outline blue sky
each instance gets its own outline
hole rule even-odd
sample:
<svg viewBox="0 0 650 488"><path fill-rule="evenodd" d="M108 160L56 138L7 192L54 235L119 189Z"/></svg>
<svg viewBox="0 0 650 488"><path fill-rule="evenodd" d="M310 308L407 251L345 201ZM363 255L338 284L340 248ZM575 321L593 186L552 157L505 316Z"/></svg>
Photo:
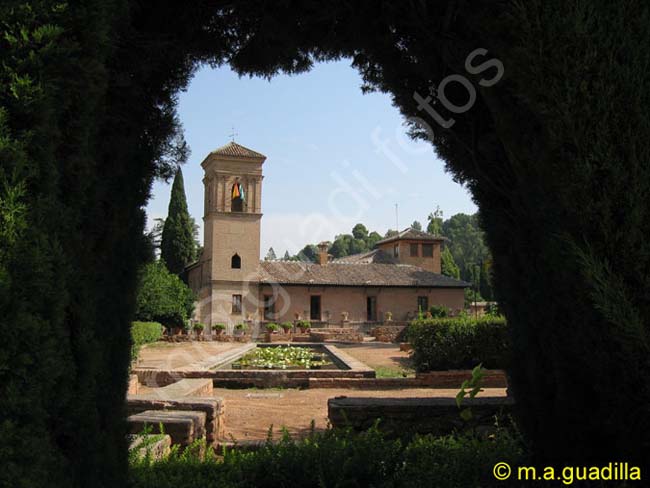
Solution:
<svg viewBox="0 0 650 488"><path fill-rule="evenodd" d="M262 257L272 245L279 257L287 250L294 254L307 243L333 239L336 234L349 233L355 223L362 222L370 229L382 233L396 225L395 204L399 205L399 226L402 230L417 219L426 227L426 216L439 205L446 218L458 212L473 213L476 207L465 189L453 181L429 144L409 140L401 116L386 94L361 94L361 78L347 61L317 65L310 73L294 76L278 76L269 81L258 78L240 78L227 67L217 69L203 68L195 75L187 91L180 94L178 110L192 154L183 171L189 211L200 225L202 241L203 187L200 163L209 152L227 143L234 125L236 142L266 155L262 198L263 211L261 245ZM147 210L150 226L154 218L166 216L171 184L156 181Z"/></svg>

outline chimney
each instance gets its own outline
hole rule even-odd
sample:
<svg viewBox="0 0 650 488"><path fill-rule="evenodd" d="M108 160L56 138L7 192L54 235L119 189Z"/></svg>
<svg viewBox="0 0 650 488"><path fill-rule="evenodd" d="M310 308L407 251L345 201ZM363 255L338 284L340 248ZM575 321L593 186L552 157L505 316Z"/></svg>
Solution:
<svg viewBox="0 0 650 488"><path fill-rule="evenodd" d="M328 247L329 247L327 242L322 242L318 244L318 248L317 263L318 264L322 266L326 265L328 262Z"/></svg>

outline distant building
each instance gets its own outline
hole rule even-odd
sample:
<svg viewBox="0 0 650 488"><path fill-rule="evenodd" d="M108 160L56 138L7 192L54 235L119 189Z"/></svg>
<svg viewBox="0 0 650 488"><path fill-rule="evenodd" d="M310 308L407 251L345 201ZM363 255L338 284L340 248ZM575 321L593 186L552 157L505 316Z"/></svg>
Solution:
<svg viewBox="0 0 650 488"><path fill-rule="evenodd" d="M216 323L234 324L245 321L291 321L297 318L335 324L343 322L382 322L389 311L394 321L403 321L416 317L419 310L426 311L431 305L442 305L454 311L462 310L464 305L464 290L469 284L441 274L441 245L443 239L421 231L407 229L396 235L378 242L375 249L364 253L331 260L327 253L327 244L320 244L316 262L260 261L260 227L262 216L262 167L266 156L232 142L208 154L201 164L204 170L204 247L200 260L186 268L189 284L199 297L195 314L198 320L208 325Z"/></svg>

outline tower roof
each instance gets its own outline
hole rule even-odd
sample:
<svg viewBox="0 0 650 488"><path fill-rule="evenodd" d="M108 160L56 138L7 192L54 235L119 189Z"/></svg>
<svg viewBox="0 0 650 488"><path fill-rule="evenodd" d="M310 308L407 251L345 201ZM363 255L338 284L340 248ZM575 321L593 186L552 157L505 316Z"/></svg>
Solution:
<svg viewBox="0 0 650 488"><path fill-rule="evenodd" d="M211 152L212 155L224 156L229 157L249 159L264 159L267 157L262 154L245 147L232 141L225 145L218 148Z"/></svg>

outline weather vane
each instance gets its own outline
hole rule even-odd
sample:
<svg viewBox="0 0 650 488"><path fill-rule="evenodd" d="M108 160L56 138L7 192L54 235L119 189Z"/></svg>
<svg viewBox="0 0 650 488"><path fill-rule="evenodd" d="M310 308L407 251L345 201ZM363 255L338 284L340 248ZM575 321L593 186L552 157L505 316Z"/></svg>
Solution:
<svg viewBox="0 0 650 488"><path fill-rule="evenodd" d="M232 128L231 126L232 132L229 136L230 137L232 142L234 142L235 138L235 137L239 134L235 132L234 125Z"/></svg>

